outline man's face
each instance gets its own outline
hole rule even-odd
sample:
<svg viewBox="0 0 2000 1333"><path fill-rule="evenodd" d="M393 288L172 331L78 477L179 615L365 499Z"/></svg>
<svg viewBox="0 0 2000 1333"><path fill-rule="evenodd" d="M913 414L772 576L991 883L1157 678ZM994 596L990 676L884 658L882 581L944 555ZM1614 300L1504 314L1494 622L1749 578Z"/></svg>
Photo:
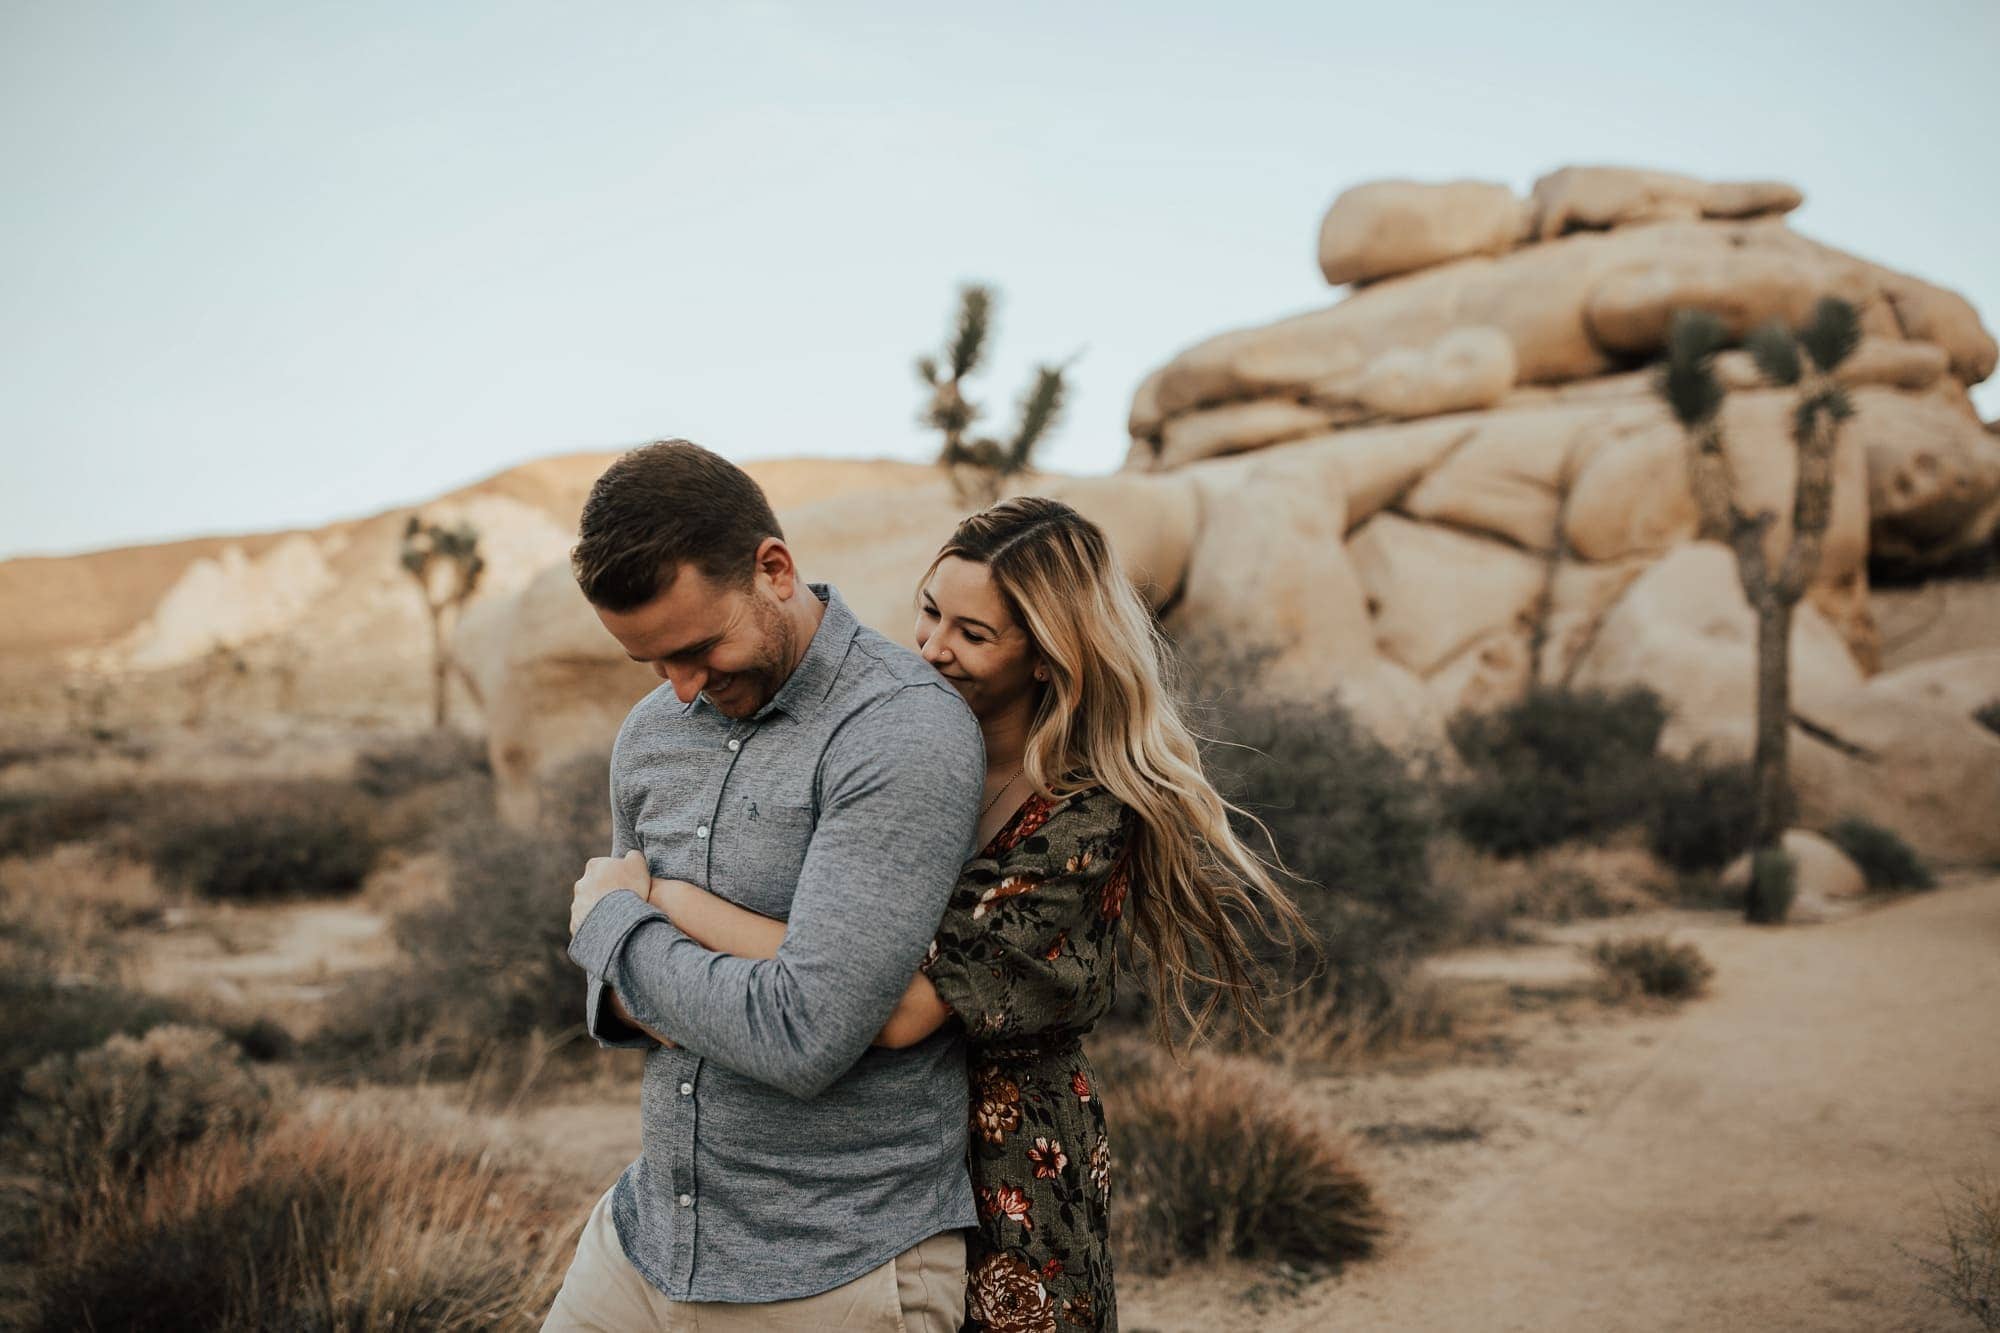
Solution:
<svg viewBox="0 0 2000 1333"><path fill-rule="evenodd" d="M765 705L777 692L796 663L794 633L770 577L760 570L748 586L738 588L713 581L692 564L684 564L667 589L647 604L625 613L595 608L602 623L633 660L649 664L660 679L668 681L683 704L704 693L712 706L731 718L747 718Z"/></svg>

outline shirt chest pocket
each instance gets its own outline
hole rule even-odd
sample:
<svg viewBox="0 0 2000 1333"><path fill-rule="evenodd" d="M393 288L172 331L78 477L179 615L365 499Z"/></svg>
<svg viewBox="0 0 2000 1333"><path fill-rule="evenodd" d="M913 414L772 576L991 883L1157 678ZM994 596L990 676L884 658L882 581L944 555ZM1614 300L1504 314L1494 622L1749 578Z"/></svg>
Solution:
<svg viewBox="0 0 2000 1333"><path fill-rule="evenodd" d="M710 864L716 888L741 905L767 916L788 918L802 865L816 825L811 807L744 794L727 800L715 831Z"/></svg>

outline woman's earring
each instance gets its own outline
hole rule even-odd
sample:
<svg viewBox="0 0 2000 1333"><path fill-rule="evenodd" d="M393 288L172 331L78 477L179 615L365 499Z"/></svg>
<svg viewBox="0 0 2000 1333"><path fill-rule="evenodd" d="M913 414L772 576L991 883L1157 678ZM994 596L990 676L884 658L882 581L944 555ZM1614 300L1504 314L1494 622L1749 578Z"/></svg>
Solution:
<svg viewBox="0 0 2000 1333"><path fill-rule="evenodd" d="M1045 682L1049 679L1047 669L1043 667L1037 667L1034 672L1034 676L1037 681Z"/></svg>

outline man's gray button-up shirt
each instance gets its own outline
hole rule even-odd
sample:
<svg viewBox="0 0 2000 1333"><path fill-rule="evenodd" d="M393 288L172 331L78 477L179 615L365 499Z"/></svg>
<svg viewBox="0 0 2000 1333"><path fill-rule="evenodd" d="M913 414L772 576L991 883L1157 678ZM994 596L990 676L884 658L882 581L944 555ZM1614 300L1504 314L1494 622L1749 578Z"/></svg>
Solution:
<svg viewBox="0 0 2000 1333"><path fill-rule="evenodd" d="M700 698L683 706L665 684L632 708L610 760L615 856L641 848L655 877L686 879L752 910L789 922L778 957L753 961L707 951L632 892L606 894L580 925L568 952L587 974L587 1028L600 1045L650 1048L642 1088L642 1154L616 1182L611 1213L627 1257L649 1282L675 1300L761 1302L813 1295L852 1280L933 1234L977 1222L966 1168L967 1088L963 1042L950 1028L904 1051L871 1046L922 960L974 835L985 762L979 729L958 694L913 652L862 626L830 585L811 585L827 606L820 627L790 678L753 718L731 720ZM678 1043L671 1049L619 1021L605 998L614 989L636 1021Z"/></svg>

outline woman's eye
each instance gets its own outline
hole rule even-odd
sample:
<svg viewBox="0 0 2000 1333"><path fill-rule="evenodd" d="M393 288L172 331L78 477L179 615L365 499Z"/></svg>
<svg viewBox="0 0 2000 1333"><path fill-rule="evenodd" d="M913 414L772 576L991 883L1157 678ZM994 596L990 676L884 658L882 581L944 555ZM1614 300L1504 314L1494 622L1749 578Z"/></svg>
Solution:
<svg viewBox="0 0 2000 1333"><path fill-rule="evenodd" d="M982 644L988 641L985 638L968 632L965 636L969 642L976 644Z"/></svg>

